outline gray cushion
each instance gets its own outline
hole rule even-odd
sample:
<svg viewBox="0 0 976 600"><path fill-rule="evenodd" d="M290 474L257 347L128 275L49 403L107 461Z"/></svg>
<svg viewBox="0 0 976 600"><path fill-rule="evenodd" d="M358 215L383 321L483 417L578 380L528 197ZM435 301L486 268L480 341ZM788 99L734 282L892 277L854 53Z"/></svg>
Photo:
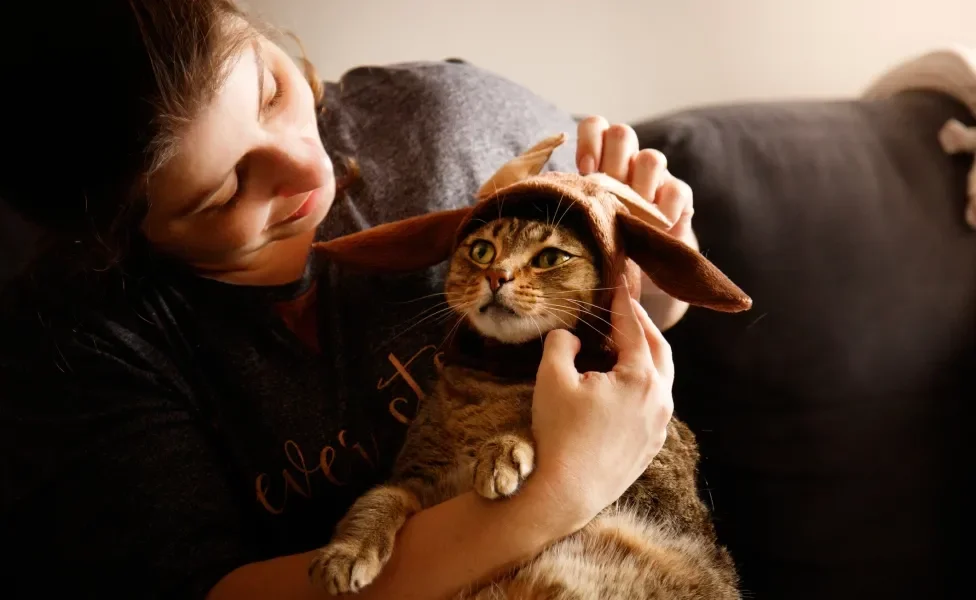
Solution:
<svg viewBox="0 0 976 600"><path fill-rule="evenodd" d="M760 598L897 598L946 597L960 560L949 544L965 542L963 480L971 473L970 406L976 397L976 234L964 223L965 179L972 157L948 157L938 148L937 131L949 116L973 122L964 108L940 94L911 93L886 101L798 102L712 107L678 113L637 125L642 146L664 150L673 173L689 182L695 191L696 226L704 253L755 299L752 311L732 316L694 309L669 333L676 359L675 409L697 430L705 454L701 480L713 499L721 535L740 565L746 586Z"/></svg>

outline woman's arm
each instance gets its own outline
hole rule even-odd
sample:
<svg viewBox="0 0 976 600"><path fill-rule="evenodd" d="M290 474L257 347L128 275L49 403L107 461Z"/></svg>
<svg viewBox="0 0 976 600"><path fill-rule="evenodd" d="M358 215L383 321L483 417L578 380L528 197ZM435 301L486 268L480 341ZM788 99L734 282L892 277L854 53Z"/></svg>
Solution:
<svg viewBox="0 0 976 600"><path fill-rule="evenodd" d="M404 599L430 599L448 597L473 582L487 579L504 568L534 557L548 544L582 526L582 522L574 523L566 517L570 512L559 508L560 499L553 497L541 479L530 477L521 492L509 500L488 501L470 492L418 513L409 519L397 538L393 554L376 581L352 597L362 600L393 598ZM320 599L329 597L323 590L313 586L308 576L308 568L314 552L282 557L241 567L227 575L211 591L207 600Z"/></svg>
<svg viewBox="0 0 976 600"><path fill-rule="evenodd" d="M439 599L453 595L468 585L488 579L500 570L537 555L548 544L580 528L625 491L644 470L663 445L672 411L673 366L669 346L637 302L629 298L626 285L620 284L612 306L613 340L619 349L618 362L610 373L578 373L573 365L580 346L578 338L561 329L548 334L534 392L532 424L536 448L536 469L516 496L508 500L487 501L469 492L410 517L396 540L393 554L379 578L353 597L358 598ZM242 599L246 600L326 598L325 592L311 588L307 571L313 554L301 554L243 566L223 578L212 590L207 600Z"/></svg>

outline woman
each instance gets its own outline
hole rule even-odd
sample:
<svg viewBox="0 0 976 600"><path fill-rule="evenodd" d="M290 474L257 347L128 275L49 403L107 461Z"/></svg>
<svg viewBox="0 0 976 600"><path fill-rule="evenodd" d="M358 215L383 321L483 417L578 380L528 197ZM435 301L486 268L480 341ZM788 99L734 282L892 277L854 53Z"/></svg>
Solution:
<svg viewBox="0 0 976 600"><path fill-rule="evenodd" d="M412 214L459 205L503 162L552 132L577 128L572 118L511 83L456 61L353 70L315 102L320 86L227 0L106 0L50 10L18 6L17 17L33 47L57 59L57 78L45 60L4 38L0 70L12 87L2 93L4 162L0 196L47 234L32 269L8 289L0 356L0 437L10 466L2 471L4 538L17 549L6 580L18 591L121 592L129 596L236 598L312 598L324 595L308 583L309 552L327 543L332 527L357 495L383 478L402 440L405 426L433 375L442 328L418 324L416 299L438 291L437 271L394 278L353 275L310 258L311 242ZM417 514L406 526L383 576L361 598L436 598L498 571L582 526L628 487L661 446L671 408L672 367L669 348L640 305L619 299L619 323L641 363L583 385L572 369L577 340L565 331L549 335L533 408L540 463L519 497L493 504L469 494ZM674 233L692 244L690 194L653 151L638 152L633 130L592 117L579 124L576 156L553 156L559 170L603 171L630 184L678 222ZM663 329L679 319L686 307L645 289L653 318ZM338 193L332 159L355 158L359 170L343 169L345 188Z"/></svg>

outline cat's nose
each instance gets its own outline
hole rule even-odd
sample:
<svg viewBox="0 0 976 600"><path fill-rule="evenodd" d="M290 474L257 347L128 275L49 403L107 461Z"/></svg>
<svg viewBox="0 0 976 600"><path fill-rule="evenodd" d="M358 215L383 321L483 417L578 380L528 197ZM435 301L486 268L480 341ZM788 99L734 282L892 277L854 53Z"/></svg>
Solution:
<svg viewBox="0 0 976 600"><path fill-rule="evenodd" d="M501 269L488 269L485 274L488 283L492 292L497 292L500 287L506 283L512 281L512 273L509 271Z"/></svg>

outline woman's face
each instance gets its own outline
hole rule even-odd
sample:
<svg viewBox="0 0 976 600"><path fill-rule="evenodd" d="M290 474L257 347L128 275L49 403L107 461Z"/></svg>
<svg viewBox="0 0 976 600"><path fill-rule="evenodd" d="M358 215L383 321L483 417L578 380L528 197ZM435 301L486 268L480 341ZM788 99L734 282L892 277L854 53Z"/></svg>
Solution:
<svg viewBox="0 0 976 600"><path fill-rule="evenodd" d="M149 211L143 225L144 234L157 250L178 258L207 276L235 283L267 285L289 282L301 276L315 229L328 212L335 195L335 180L332 165L319 136L312 92L302 73L281 48L262 36L230 60L228 76L210 104L182 132L173 157L151 177L148 185Z"/></svg>

